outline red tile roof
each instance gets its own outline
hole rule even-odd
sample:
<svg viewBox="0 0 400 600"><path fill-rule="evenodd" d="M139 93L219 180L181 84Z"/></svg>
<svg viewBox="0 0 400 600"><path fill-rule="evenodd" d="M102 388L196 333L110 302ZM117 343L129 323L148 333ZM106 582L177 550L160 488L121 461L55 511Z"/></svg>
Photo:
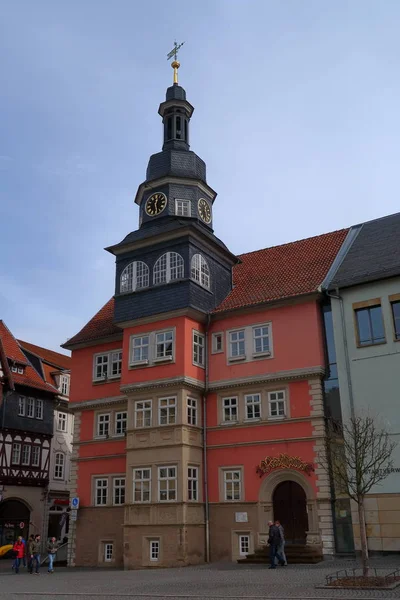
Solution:
<svg viewBox="0 0 400 600"><path fill-rule="evenodd" d="M122 332L122 330L114 324L113 320L114 316L114 298L111 298L85 326L75 335L66 342L62 347L68 347L73 344L92 341L98 339L111 336Z"/></svg>
<svg viewBox="0 0 400 600"><path fill-rule="evenodd" d="M341 230L245 254L239 256L241 263L233 268L233 277L234 289L213 312L218 312L251 306L266 302L283 299L315 292L324 280L348 232L348 228Z"/></svg>
<svg viewBox="0 0 400 600"><path fill-rule="evenodd" d="M71 357L51 350L46 349L36 345L21 340L17 340L21 347L41 358L45 362L62 369L70 370L71 361Z"/></svg>

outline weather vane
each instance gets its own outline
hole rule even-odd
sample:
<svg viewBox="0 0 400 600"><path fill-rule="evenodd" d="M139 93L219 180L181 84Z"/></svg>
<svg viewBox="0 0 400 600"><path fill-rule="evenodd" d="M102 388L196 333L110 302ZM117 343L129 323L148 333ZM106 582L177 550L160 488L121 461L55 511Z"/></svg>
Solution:
<svg viewBox="0 0 400 600"><path fill-rule="evenodd" d="M179 50L183 45L185 42L180 43L179 45L175 40L174 47L167 55L167 60L169 60L173 57L175 58L171 64L171 66L174 70L174 78L173 80L174 84L178 84L178 70L180 66L180 64L178 60L177 59L177 55Z"/></svg>

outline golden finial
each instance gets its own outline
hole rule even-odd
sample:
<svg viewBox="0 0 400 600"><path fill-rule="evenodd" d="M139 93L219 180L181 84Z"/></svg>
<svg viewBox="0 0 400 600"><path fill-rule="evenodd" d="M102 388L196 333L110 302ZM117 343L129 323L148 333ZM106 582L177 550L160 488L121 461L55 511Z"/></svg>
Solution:
<svg viewBox="0 0 400 600"><path fill-rule="evenodd" d="M169 60L173 57L175 58L171 64L171 66L174 70L173 82L174 84L178 84L178 70L180 66L180 64L178 60L177 61L177 56L179 49L183 46L184 42L178 45L176 41L174 43L174 48L169 52L167 56L167 60Z"/></svg>

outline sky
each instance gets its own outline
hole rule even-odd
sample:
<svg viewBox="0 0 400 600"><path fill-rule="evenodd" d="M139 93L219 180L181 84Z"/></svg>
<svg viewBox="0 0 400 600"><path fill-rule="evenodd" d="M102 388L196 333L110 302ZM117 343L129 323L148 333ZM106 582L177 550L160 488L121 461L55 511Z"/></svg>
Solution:
<svg viewBox="0 0 400 600"><path fill-rule="evenodd" d="M400 141L400 35L400 3L396 0L360 0L325 2L318 0L186 0L149 0L142 2L131 0L2 0L0 11L0 194L1 213L0 262L0 315L16 337L56 350L79 330L114 293L114 257L103 250L138 227L138 210L133 201L139 184L143 181L149 156L162 148L162 127L157 111L173 78L166 56L176 40L185 42L180 54L179 80L195 110L191 123L191 149L207 162L207 183L219 193L214 205L214 233L238 254L335 230L399 211L398 188Z"/></svg>

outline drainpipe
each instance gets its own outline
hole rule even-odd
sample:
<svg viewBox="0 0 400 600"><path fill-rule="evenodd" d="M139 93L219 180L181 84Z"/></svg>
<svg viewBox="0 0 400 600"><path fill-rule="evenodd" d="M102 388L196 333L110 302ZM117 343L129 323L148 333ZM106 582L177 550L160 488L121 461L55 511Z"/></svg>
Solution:
<svg viewBox="0 0 400 600"><path fill-rule="evenodd" d="M209 514L208 482L207 453L207 400L209 376L209 356L208 345L210 320L210 315L208 313L205 331L205 386L203 398L203 459L204 481L205 509L205 535L206 557L206 563L210 563L210 537Z"/></svg>

